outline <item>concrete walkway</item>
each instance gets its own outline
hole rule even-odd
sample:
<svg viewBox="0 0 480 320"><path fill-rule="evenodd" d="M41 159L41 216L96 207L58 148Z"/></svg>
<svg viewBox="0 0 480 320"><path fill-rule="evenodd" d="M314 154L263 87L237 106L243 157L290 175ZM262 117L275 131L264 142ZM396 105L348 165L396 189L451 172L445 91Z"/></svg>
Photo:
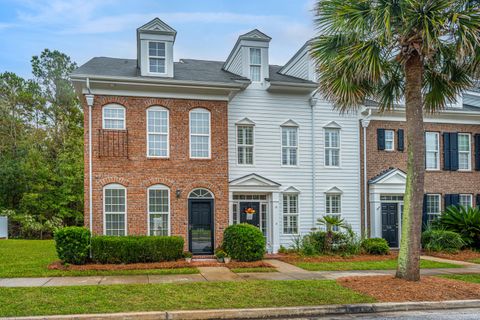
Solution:
<svg viewBox="0 0 480 320"><path fill-rule="evenodd" d="M6 278L0 279L0 287L47 287L70 286L97 285L130 284L177 283L216 281L240 281L263 280L303 280L326 279L336 279L341 277L358 276L391 275L395 274L395 270L366 270L344 271L308 271L287 263L274 259L267 259L266 262L274 266L278 272L258 273L235 273L225 267L197 267L201 274L163 275L136 275L114 276L58 277L34 278ZM422 269L420 274L425 275L470 274L480 274L480 265L425 256L423 259L462 265L462 268L452 268Z"/></svg>

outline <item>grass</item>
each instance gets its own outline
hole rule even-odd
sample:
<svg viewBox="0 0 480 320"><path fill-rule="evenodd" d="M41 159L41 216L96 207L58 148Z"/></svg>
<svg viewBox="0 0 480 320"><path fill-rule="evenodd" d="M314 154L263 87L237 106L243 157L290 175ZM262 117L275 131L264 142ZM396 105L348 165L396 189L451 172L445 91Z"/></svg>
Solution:
<svg viewBox="0 0 480 320"><path fill-rule="evenodd" d="M277 272L277 270L276 268L264 267L254 267L250 268L246 267L248 268L232 268L231 271L235 273L247 273L262 272L266 273L271 272Z"/></svg>
<svg viewBox="0 0 480 320"><path fill-rule="evenodd" d="M441 277L450 279L463 281L467 282L476 283L480 284L480 274L461 274L463 275L458 274L456 275L443 275L439 277Z"/></svg>
<svg viewBox="0 0 480 320"><path fill-rule="evenodd" d="M129 270L97 271L93 270L84 271L74 270L48 270L48 265L58 259L53 240L0 240L0 278L17 277L37 277L60 276L81 276L104 275L118 275L161 274L191 274L200 272L195 268L163 269Z"/></svg>
<svg viewBox="0 0 480 320"><path fill-rule="evenodd" d="M368 261L324 262L299 262L293 263L297 266L303 269L311 271L333 271L337 270L341 271L356 270L391 270L396 269L397 265L397 259L390 259L392 260L374 261ZM421 260L421 268L458 268L462 266L452 264L432 261L426 260Z"/></svg>
<svg viewBox="0 0 480 320"><path fill-rule="evenodd" d="M317 305L324 304L341 304L374 302L373 298L360 294L339 285L334 281L326 280L299 280L297 281L259 281L169 284L131 285L57 287L23 288L0 288L0 317L30 316L39 315L72 314L122 312L206 309L272 307Z"/></svg>
<svg viewBox="0 0 480 320"><path fill-rule="evenodd" d="M470 262L480 264L480 258L475 258L477 259L472 259L468 261Z"/></svg>

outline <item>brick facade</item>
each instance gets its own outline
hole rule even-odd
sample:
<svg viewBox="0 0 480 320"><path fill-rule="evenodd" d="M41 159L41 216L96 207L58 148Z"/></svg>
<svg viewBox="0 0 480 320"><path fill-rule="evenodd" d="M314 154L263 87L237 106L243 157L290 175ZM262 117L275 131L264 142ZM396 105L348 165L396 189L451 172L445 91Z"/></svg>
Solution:
<svg viewBox="0 0 480 320"><path fill-rule="evenodd" d="M227 102L177 99L159 99L135 97L107 96L96 95L94 103L92 117L93 193L93 233L103 234L103 186L112 183L119 183L127 188L127 234L132 235L146 235L148 230L147 207L147 188L158 183L170 187L171 234L184 237L187 249L188 219L188 195L194 188L207 188L214 194L215 247L221 242L223 231L228 224L228 159ZM99 157L99 131L102 127L102 106L110 103L116 103L126 107L126 128L128 132L128 157ZM170 154L168 159L147 158L146 135L146 109L153 105L166 107L169 111L169 130ZM203 108L211 111L211 159L189 159L189 111L194 108ZM89 226L88 169L88 108L84 102L85 129L85 226ZM177 191L181 192L180 197L176 195Z"/></svg>

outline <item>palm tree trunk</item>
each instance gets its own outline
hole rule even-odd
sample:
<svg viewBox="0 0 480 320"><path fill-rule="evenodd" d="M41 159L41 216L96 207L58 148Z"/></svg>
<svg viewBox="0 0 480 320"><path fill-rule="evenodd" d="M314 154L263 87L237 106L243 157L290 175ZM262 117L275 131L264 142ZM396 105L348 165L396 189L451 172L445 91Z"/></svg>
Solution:
<svg viewBox="0 0 480 320"><path fill-rule="evenodd" d="M423 203L425 162L423 110L422 90L423 68L423 63L421 58L416 52L405 62L405 74L406 84L405 91L407 150L408 154L407 173L407 177L404 201L404 209L402 221L402 225L401 240L396 277L411 281L416 281L420 280L420 263L421 241L421 234Z"/></svg>

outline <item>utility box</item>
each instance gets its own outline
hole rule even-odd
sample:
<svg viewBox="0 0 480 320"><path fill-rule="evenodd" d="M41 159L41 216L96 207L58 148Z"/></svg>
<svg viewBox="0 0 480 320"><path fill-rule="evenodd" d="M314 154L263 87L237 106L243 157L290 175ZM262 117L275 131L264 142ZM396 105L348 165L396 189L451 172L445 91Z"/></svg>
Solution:
<svg viewBox="0 0 480 320"><path fill-rule="evenodd" d="M8 237L8 217L6 216L0 216L0 239L7 239Z"/></svg>

